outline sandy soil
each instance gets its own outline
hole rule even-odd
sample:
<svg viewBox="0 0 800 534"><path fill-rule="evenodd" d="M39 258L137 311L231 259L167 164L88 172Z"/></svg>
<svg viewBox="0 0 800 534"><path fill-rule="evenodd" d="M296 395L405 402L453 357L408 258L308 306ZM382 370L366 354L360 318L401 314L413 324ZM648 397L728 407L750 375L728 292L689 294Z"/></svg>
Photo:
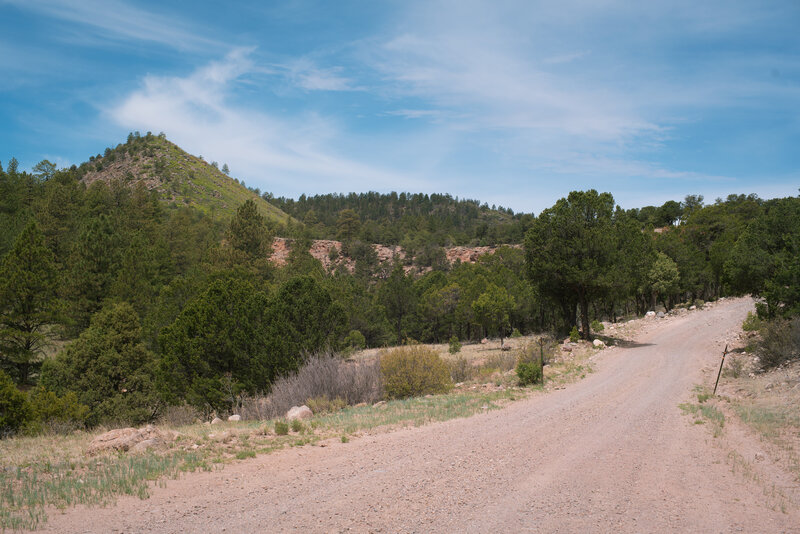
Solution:
<svg viewBox="0 0 800 534"><path fill-rule="evenodd" d="M196 474L154 490L151 499L121 498L116 506L104 509L77 508L51 514L46 532L656 532L800 532L800 514L795 504L782 511L771 502L767 486L784 475L768 458L758 464L760 477L747 476L732 466L726 437L713 438L706 425L695 425L677 406L693 399L692 386L713 381L726 334L740 325L752 303L744 298L718 303L710 309L652 322L638 332L636 343L604 350L595 355L596 372L564 389L512 404L505 409L459 420L364 437L351 442L288 450L232 465L219 472ZM749 438L736 430L736 443L747 443Z"/></svg>

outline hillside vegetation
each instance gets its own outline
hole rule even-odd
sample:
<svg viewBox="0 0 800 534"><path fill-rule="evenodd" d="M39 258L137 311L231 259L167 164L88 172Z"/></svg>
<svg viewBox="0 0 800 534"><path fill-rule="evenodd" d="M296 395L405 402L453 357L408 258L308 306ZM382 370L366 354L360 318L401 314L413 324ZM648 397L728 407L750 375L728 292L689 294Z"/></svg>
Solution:
<svg viewBox="0 0 800 534"><path fill-rule="evenodd" d="M249 199L253 200L258 210L267 220L276 224L285 224L290 218L279 209L262 199L257 190L250 190L242 183L220 170L216 162L207 163L202 157L190 155L161 135L156 136L149 133L142 137L137 132L129 135L126 143L105 150L103 154L92 157L77 169L82 181L88 185L98 180L106 182L119 181L131 187L141 183L148 190L156 191L160 199L178 206L192 206L207 214L227 220L234 214L237 207ZM223 170L227 170L227 165L223 164Z"/></svg>

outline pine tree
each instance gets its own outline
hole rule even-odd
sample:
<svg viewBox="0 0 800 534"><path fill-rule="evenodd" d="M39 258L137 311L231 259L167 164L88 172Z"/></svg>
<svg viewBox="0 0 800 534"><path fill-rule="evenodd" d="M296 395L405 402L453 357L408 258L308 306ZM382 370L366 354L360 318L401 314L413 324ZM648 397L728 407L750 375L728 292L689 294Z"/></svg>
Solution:
<svg viewBox="0 0 800 534"><path fill-rule="evenodd" d="M19 384L27 384L41 363L41 359L48 340L47 327L56 321L58 308L56 268L52 252L46 247L44 239L36 224L32 222L18 236L11 251L5 256L0 264L0 364Z"/></svg>

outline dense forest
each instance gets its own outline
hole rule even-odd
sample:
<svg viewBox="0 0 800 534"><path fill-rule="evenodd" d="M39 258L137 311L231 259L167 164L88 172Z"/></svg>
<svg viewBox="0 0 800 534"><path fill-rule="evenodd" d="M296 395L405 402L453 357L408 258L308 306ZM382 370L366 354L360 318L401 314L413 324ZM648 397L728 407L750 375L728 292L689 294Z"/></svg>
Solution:
<svg viewBox="0 0 800 534"><path fill-rule="evenodd" d="M368 193L332 194L309 196L302 195L296 200L264 194L264 198L275 206L303 223L313 237L323 239L334 239L356 237L365 242L389 245L400 245L406 250L419 250L427 245L440 246L461 245L482 246L515 243L520 243L533 218L531 214L514 214L512 210L480 203L476 200L458 199L446 194L396 193L383 194L375 192ZM357 215L357 235L350 235L341 223L343 213Z"/></svg>
<svg viewBox="0 0 800 534"><path fill-rule="evenodd" d="M0 173L0 432L33 431L42 420L59 418L89 425L152 421L166 405L187 403L204 410L225 410L241 394L267 391L275 378L297 369L307 355L326 348L340 351L410 342L442 342L534 332L566 333L575 326L589 339L593 320L620 320L661 306L666 309L748 292L759 297L758 316L768 319L800 315L800 197L763 200L754 195L733 195L706 205L699 195L653 207L622 210L609 193L573 192L536 217L441 195L375 193L302 197L297 201L264 197L294 219L273 218L250 197L228 213L205 209L197 195L192 202L175 202L176 193L193 187L188 181L165 197L163 189L148 190L140 180L84 180L98 166L95 159L83 166L60 170L45 160L27 173L12 158ZM341 267L328 271L307 252L314 237L338 237L356 260L355 271ZM444 244L524 244L524 248L502 247L473 264L439 262ZM401 264L382 265L366 243L398 244L429 259L424 268ZM278 268L268 260L274 235L293 237L288 264ZM135 136L103 156L120 158L161 138Z"/></svg>

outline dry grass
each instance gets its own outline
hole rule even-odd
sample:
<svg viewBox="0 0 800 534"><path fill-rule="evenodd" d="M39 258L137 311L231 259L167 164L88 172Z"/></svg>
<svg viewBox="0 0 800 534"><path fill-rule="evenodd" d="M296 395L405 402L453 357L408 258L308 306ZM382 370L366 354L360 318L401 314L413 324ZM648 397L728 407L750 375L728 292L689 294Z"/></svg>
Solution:
<svg viewBox="0 0 800 534"><path fill-rule="evenodd" d="M729 381L725 388L725 397L731 404L731 408L741 421L759 435L762 440L772 448L775 457L793 473L797 481L800 482L800 407L800 362L795 362L777 370L752 376L744 375L738 379Z"/></svg>

